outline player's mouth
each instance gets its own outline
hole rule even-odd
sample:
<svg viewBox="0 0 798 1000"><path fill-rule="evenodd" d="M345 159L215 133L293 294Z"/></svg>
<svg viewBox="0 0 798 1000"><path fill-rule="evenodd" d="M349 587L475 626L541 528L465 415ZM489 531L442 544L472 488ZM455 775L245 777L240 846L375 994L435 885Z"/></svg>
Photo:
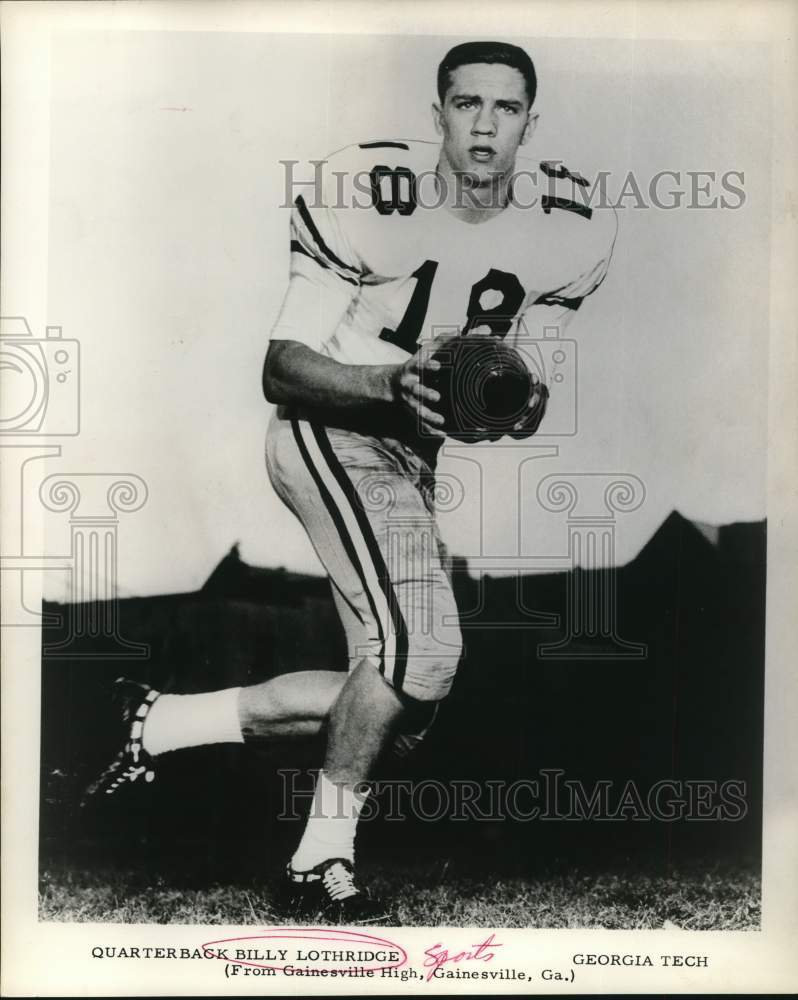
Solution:
<svg viewBox="0 0 798 1000"><path fill-rule="evenodd" d="M495 150L489 146L472 146L469 150L472 159L478 162L489 162L496 154Z"/></svg>

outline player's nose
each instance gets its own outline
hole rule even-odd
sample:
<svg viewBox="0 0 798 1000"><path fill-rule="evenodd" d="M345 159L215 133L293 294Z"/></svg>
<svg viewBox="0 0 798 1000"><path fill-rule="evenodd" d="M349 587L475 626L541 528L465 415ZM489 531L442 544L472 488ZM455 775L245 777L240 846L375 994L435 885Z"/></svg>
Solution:
<svg viewBox="0 0 798 1000"><path fill-rule="evenodd" d="M495 134L495 121L494 117L489 110L482 108L473 123L472 128L472 134L477 135L491 135Z"/></svg>

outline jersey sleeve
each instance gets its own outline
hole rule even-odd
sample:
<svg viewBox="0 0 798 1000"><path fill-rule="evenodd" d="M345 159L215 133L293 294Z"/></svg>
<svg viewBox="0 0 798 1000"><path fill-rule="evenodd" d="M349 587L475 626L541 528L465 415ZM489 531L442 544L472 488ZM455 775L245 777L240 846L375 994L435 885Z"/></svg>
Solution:
<svg viewBox="0 0 798 1000"><path fill-rule="evenodd" d="M530 302L520 317L510 341L516 348L524 339L560 336L573 319L585 299L601 285L608 271L617 234L617 215L614 209L608 209L588 244L589 252L582 259L573 278L564 285L539 294Z"/></svg>
<svg viewBox="0 0 798 1000"><path fill-rule="evenodd" d="M290 223L290 267L288 288L279 314L271 333L271 340L295 340L315 350L320 350L333 334L360 288L362 269L355 253L346 237L341 221L332 207L310 207L301 195L293 206Z"/></svg>
<svg viewBox="0 0 798 1000"><path fill-rule="evenodd" d="M578 261L573 278L563 286L552 290L539 297L535 304L562 305L578 308L578 304L597 289L603 281L608 271L618 231L617 213L613 207L593 209L591 220L588 224L590 228L581 246L574 254L574 260Z"/></svg>
<svg viewBox="0 0 798 1000"><path fill-rule="evenodd" d="M617 215L614 209L608 209L604 214L590 240L582 249L573 278L565 284L535 296L522 313L508 336L508 342L521 354L530 370L546 381L544 368L541 363L540 340L552 341L562 337L586 298L600 286L608 271L617 234Z"/></svg>

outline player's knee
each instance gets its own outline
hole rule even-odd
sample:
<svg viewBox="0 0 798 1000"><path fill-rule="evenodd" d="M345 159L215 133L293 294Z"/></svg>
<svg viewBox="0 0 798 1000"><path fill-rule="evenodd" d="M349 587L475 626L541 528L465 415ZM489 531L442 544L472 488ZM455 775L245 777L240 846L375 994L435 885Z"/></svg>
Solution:
<svg viewBox="0 0 798 1000"><path fill-rule="evenodd" d="M451 689L462 654L462 641L459 629L447 627L445 636L427 636L422 640L413 642L408 654L407 665L402 691L409 697L422 702L436 702L446 697Z"/></svg>
<svg viewBox="0 0 798 1000"><path fill-rule="evenodd" d="M402 727L408 731L420 731L425 729L432 723L439 700L423 701L402 692L400 696L403 707Z"/></svg>

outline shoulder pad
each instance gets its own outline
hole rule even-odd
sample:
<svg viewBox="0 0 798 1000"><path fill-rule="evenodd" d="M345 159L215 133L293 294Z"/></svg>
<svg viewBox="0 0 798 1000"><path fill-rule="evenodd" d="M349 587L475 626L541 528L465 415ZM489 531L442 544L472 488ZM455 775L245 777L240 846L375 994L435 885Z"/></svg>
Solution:
<svg viewBox="0 0 798 1000"><path fill-rule="evenodd" d="M328 198L334 194L336 207L367 209L374 208L379 215L412 215L416 206L415 192L418 178L435 171L440 147L438 143L406 140L376 140L348 146L330 155L325 162L325 193Z"/></svg>
<svg viewBox="0 0 798 1000"><path fill-rule="evenodd" d="M601 198L601 191L596 189L593 181L582 174L565 166L561 161L553 160L538 162L519 156L516 165L518 197L526 205L534 202L547 216L554 212L571 214L574 218L590 221L597 217L595 209Z"/></svg>

